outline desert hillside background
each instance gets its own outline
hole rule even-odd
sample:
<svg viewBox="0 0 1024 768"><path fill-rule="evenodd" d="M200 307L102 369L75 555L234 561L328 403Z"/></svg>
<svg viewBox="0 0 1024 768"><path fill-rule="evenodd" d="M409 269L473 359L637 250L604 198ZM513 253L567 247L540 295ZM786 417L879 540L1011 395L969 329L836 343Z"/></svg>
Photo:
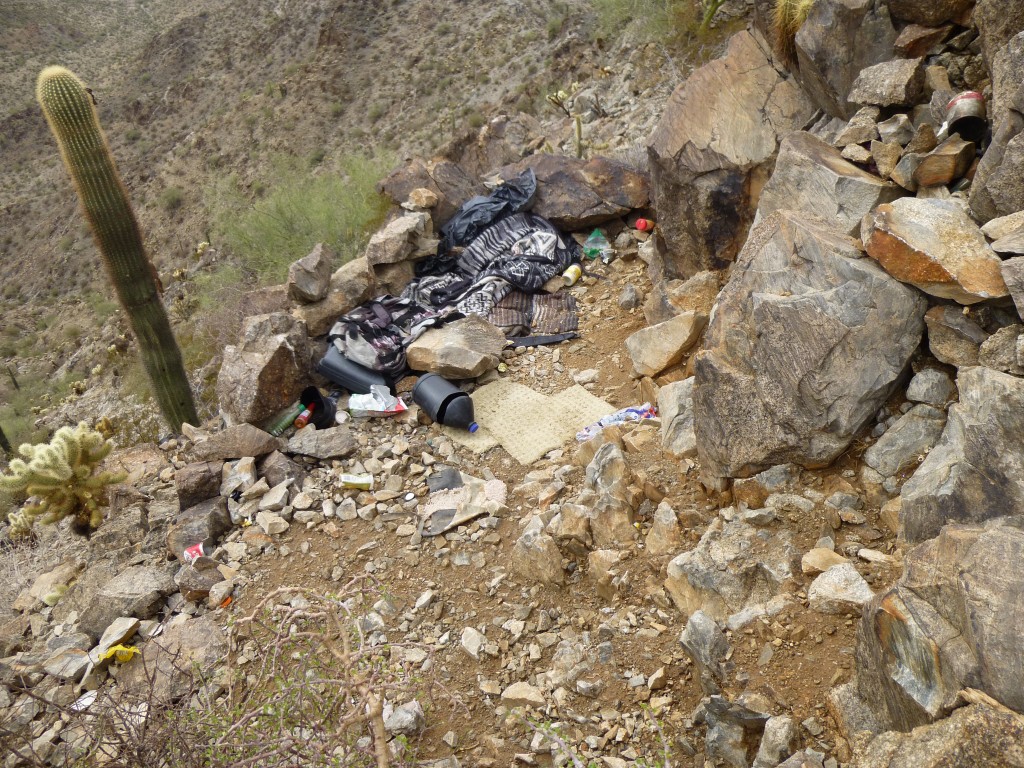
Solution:
<svg viewBox="0 0 1024 768"><path fill-rule="evenodd" d="M553 151L573 151L572 121L545 97L576 85L600 106L601 119L583 126L587 152L642 154L641 146L669 93L698 63L714 56L731 25L729 6L720 9L714 29L697 35L702 6L695 0L647 2L519 0L489 3L418 0L172 2L168 0L8 0L0 11L0 248L0 374L0 426L12 444L43 437L67 415L68 400L77 417L119 410L122 441L157 437L161 426L148 405L146 380L51 136L34 99L34 79L45 65L69 66L93 89L103 125L140 220L195 385L209 414L220 349L234 339L239 315L234 310L245 291L283 281L288 264L325 239L345 254L356 254L385 212L374 185L407 157L430 157L450 142L474 136L495 115L523 112L542 121Z"/></svg>

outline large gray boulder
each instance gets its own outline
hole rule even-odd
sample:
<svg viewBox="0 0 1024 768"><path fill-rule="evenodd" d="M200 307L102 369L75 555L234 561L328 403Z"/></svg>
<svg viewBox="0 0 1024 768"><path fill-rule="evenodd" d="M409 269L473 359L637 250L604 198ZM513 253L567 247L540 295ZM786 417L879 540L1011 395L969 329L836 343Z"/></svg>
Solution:
<svg viewBox="0 0 1024 768"><path fill-rule="evenodd" d="M775 170L762 192L754 225L777 210L787 209L815 214L826 220L835 222L838 230L853 237L859 235L862 218L880 204L892 201L904 194L900 187L863 170L844 159L838 150L808 132L796 132L783 139Z"/></svg>
<svg viewBox="0 0 1024 768"><path fill-rule="evenodd" d="M873 703L891 728L904 731L945 716L955 705L962 688L977 688L1011 709L1024 710L1024 649L1021 645L1018 617L1024 612L1024 570L1012 566L1024 559L1024 530L1002 520L986 526L946 526L939 536L911 550L906 557L904 574L893 588L877 596L866 606L857 634L858 691L865 700Z"/></svg>
<svg viewBox="0 0 1024 768"><path fill-rule="evenodd" d="M308 382L309 356L307 348L307 332L305 323L284 312L250 317L245 321L238 344L225 347L216 386L216 395L225 419L229 425L262 422L296 400Z"/></svg>
<svg viewBox="0 0 1024 768"><path fill-rule="evenodd" d="M501 175L507 179L516 177L528 168L533 170L537 179L537 192L531 208L532 212L545 218L566 231L589 228L623 216L632 210L645 208L650 200L650 185L647 177L612 159L600 156L587 160L561 155L534 154L511 166L502 169Z"/></svg>
<svg viewBox="0 0 1024 768"><path fill-rule="evenodd" d="M209 675L222 662L228 651L228 641L225 632L211 616L192 618L181 614L169 623L163 634L147 642L142 649L142 653L123 666L117 680L131 699L142 699L153 705L165 705L175 702L203 686Z"/></svg>
<svg viewBox="0 0 1024 768"><path fill-rule="evenodd" d="M947 718L930 725L921 726L908 733L890 731L880 735L871 742L856 764L861 768L979 768L983 766L999 766L1003 768L1024 768L1024 717L1003 708L980 703L957 709Z"/></svg>
<svg viewBox="0 0 1024 768"><path fill-rule="evenodd" d="M694 394L695 429L702 470L708 480L751 475L772 465L793 462L809 467L827 465L847 447L858 429L876 413L902 375L921 338L926 303L921 295L888 276L877 264L862 257L853 240L836 232L829 223L803 213L780 211L767 218L751 234L717 303L705 339L705 350L697 354Z"/></svg>
<svg viewBox="0 0 1024 768"><path fill-rule="evenodd" d="M109 625L119 617L126 616L147 619L153 617L163 605L164 599L178 589L166 568L137 565L123 570L97 590L81 607L78 626L79 630L93 638L99 638Z"/></svg>
<svg viewBox="0 0 1024 768"><path fill-rule="evenodd" d="M902 106L912 106L920 101L924 95L925 77L923 59L897 59L873 65L860 71L851 88L848 98L854 105L872 105L881 107Z"/></svg>
<svg viewBox="0 0 1024 768"><path fill-rule="evenodd" d="M418 256L426 255L423 243L433 235L430 213L420 211L406 213L393 219L372 235L366 248L364 255L370 267L399 263Z"/></svg>
<svg viewBox="0 0 1024 768"><path fill-rule="evenodd" d="M920 403L909 410L864 453L864 462L884 477L892 476L912 465L919 457L928 453L941 436L946 421L945 412L939 408Z"/></svg>
<svg viewBox="0 0 1024 768"><path fill-rule="evenodd" d="M1024 173L1024 138L1020 135L1024 129L1024 87L1021 83L1020 73L1024 67L1024 20L1024 3L1011 3L1008 9L1002 4L982 1L976 7L975 13L992 75L992 97L988 112L992 128L992 139L980 161L970 190L970 202L973 216L983 222L1024 209L1024 184L1020 181ZM1006 37L1000 30L1003 22L1010 22L1006 30L1014 33Z"/></svg>
<svg viewBox="0 0 1024 768"><path fill-rule="evenodd" d="M944 525L952 522L977 523L1000 516L1024 514L1024 379L982 367L961 368L957 380L961 400L950 408L945 429L938 443L903 488L900 518L907 541L919 542L935 536Z"/></svg>
<svg viewBox="0 0 1024 768"><path fill-rule="evenodd" d="M862 68L892 59L896 36L886 3L879 0L818 0L813 5L795 38L799 80L814 103L831 116L849 119L857 107L846 99L852 85Z"/></svg>
<svg viewBox="0 0 1024 768"><path fill-rule="evenodd" d="M722 268L734 259L747 233L759 190L770 171L781 135L803 128L812 116L813 106L791 78L783 76L771 56L769 47L760 35L744 31L731 38L726 56L697 69L672 95L648 143L655 203L660 216L656 246L663 273L670 278L687 278L700 270Z"/></svg>

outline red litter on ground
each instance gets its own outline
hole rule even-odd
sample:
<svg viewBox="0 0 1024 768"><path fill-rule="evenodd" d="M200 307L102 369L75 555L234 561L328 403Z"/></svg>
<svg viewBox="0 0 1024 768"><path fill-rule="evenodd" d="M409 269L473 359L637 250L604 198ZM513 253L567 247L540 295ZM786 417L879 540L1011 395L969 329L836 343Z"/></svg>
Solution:
<svg viewBox="0 0 1024 768"><path fill-rule="evenodd" d="M654 224L651 220L643 218L636 219L636 228L640 231L647 231L653 228Z"/></svg>

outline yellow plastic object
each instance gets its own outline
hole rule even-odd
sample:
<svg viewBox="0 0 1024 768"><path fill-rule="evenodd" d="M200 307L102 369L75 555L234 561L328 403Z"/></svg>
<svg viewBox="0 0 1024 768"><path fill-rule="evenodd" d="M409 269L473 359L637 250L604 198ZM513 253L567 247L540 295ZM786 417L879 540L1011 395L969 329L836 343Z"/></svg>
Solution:
<svg viewBox="0 0 1024 768"><path fill-rule="evenodd" d="M119 663L125 663L141 652L136 646L125 646L120 644L111 647L106 652L99 656L99 660L102 661L113 658Z"/></svg>

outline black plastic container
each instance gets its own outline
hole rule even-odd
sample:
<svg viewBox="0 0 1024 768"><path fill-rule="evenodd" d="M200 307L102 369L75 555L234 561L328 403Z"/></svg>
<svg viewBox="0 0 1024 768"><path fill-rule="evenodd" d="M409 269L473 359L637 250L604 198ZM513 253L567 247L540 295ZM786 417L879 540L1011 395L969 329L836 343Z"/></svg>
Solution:
<svg viewBox="0 0 1024 768"><path fill-rule="evenodd" d="M412 391L412 398L434 421L449 426L466 429L472 433L478 429L478 425L474 420L473 403L469 395L456 387L451 383L436 374L429 373L420 377Z"/></svg>
<svg viewBox="0 0 1024 768"><path fill-rule="evenodd" d="M354 394L369 394L373 385L380 385L391 389L391 384L378 372L368 369L348 359L332 344L317 366L317 372L334 383Z"/></svg>
<svg viewBox="0 0 1024 768"><path fill-rule="evenodd" d="M310 422L318 429L326 429L335 425L338 394L333 393L325 397L316 386L311 386L304 389L300 397L301 404L308 406L312 404L315 406L310 417Z"/></svg>

